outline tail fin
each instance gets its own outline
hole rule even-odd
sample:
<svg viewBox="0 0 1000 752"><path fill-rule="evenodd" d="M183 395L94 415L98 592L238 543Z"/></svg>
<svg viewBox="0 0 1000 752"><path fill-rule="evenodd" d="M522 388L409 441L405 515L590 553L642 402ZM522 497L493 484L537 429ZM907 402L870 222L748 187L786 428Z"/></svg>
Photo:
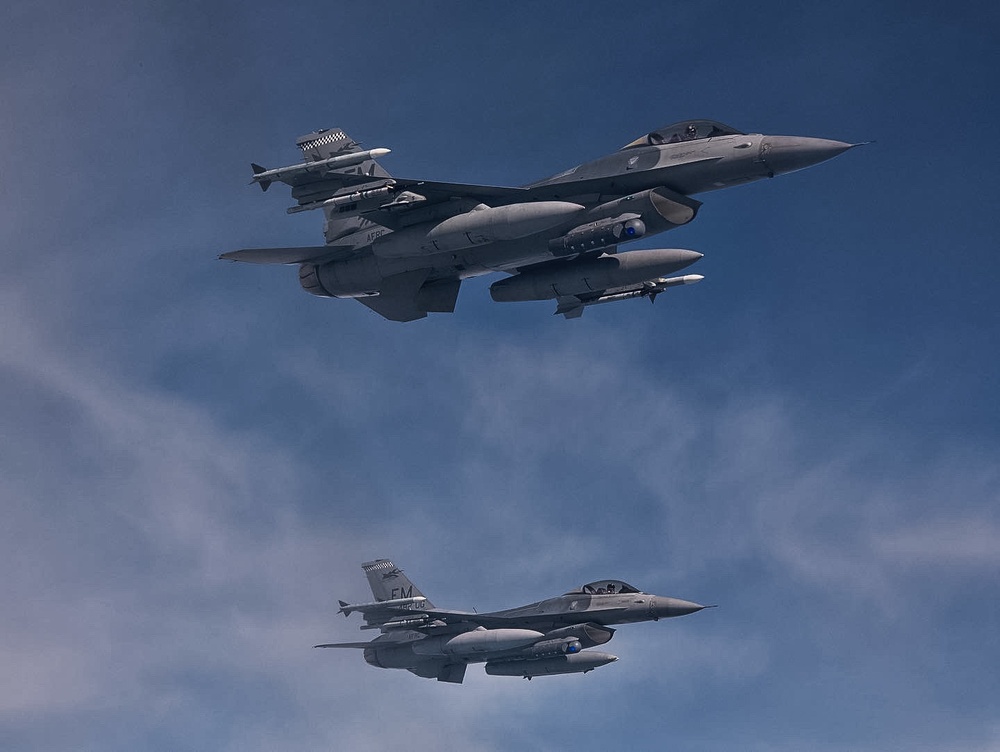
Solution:
<svg viewBox="0 0 1000 752"><path fill-rule="evenodd" d="M333 128L313 132L297 138L296 144L303 153L304 161L310 162L363 151L360 145L339 128ZM337 239L355 233L372 225L373 223L355 214L351 216L339 216L340 210L331 207L324 210L326 220L324 228L326 242L331 243ZM361 163L334 171L346 174L370 176L375 181L392 177L375 160L369 159Z"/></svg>
<svg viewBox="0 0 1000 752"><path fill-rule="evenodd" d="M366 575L376 601L381 601L415 597L424 595L392 561L385 559L380 559L361 564ZM423 607L434 608L429 600L423 603Z"/></svg>

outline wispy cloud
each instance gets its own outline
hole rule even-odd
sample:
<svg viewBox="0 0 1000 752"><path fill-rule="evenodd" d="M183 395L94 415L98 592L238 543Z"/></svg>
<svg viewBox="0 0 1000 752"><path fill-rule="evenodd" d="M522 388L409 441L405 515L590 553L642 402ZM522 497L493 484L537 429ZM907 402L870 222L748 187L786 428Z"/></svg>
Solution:
<svg viewBox="0 0 1000 752"><path fill-rule="evenodd" d="M917 17L906 35L886 35L888 12L865 18L806 8L781 16L786 43L760 55L753 29L776 15L749 11L728 31L696 12L663 15L651 4L635 34L607 36L616 11L539 9L529 32L518 15L449 8L450 26L422 10L396 8L378 27L382 48L410 50L414 37L432 41L434 61L373 54L366 8L310 9L309 17L242 5L193 14L141 3L128 10L14 7L1 33L0 215L5 233L0 290L0 599L0 747L63 749L247 749L433 746L442 749L621 747L621 720L632 723L632 746L771 749L996 748L998 474L994 391L996 310L989 206L997 185L971 139L951 139L920 165L921 135L992 120L951 83L986 81L995 47L984 26L943 11ZM742 112L738 125L858 139L892 133L874 153L814 176L825 192L802 198L794 180L713 195L697 225L676 232L676 242L705 250L709 281L687 296L589 313L578 323L551 320L551 306L479 309L486 285L468 282L457 315L396 327L349 301L318 301L297 291L294 270L233 267L215 261L216 252L246 245L310 244L320 236L316 222L281 219L282 200L238 187L248 160L294 158L293 136L318 125L345 125L359 138L388 137L400 174L467 180L517 180L602 151L667 120L673 110ZM543 597L600 577L622 577L648 590L720 604L720 609L665 623L622 627L611 647L622 661L592 674L528 682L487 677L475 666L459 688L367 666L357 652L311 651L314 642L367 637L335 612L335 597L367 598L359 561L390 555L442 606L500 608ZM657 92L649 77L606 76L605 54L582 60L580 50L603 49L645 71L685 70L690 86ZM774 93L726 75L732 54L757 66ZM925 56L927 34L961 45L961 55ZM544 72L528 80L523 74L539 44L550 52ZM474 71L466 59L487 25L492 35ZM258 55L263 39L296 55ZM731 55L704 57L723 34ZM963 247L941 272L941 247ZM948 105L928 112L928 85ZM579 108L593 99L640 106Z"/></svg>

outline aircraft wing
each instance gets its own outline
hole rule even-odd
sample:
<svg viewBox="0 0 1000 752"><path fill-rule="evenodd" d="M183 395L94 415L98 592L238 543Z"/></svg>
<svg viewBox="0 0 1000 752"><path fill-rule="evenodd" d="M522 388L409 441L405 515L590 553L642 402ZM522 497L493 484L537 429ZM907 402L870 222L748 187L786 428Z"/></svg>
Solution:
<svg viewBox="0 0 1000 752"><path fill-rule="evenodd" d="M524 609L515 609L510 612L479 613L433 609L421 609L419 612L446 624L472 624L488 628L514 628L563 622L564 616L584 617L582 621L592 621L596 617L610 615L626 611L626 607L611 607L613 608L590 609L571 614L560 612L530 612Z"/></svg>
<svg viewBox="0 0 1000 752"><path fill-rule="evenodd" d="M330 207L337 210L339 217L360 215L390 229L397 229L406 224L405 215L411 211L439 204L454 203L456 213L468 210L467 202L486 203L493 206L530 200L533 194L527 189L488 185L457 183L412 179L338 174L332 179L316 180L293 187L292 194L299 204L286 210L291 213Z"/></svg>
<svg viewBox="0 0 1000 752"><path fill-rule="evenodd" d="M522 188L475 184L457 183L412 179L390 178L397 189L415 192L435 201L467 198L483 201L491 199L507 199L511 201L525 201L532 194L528 189Z"/></svg>
<svg viewBox="0 0 1000 752"><path fill-rule="evenodd" d="M345 648L364 649L371 646L371 642L350 642L346 643L334 643L313 645L314 648Z"/></svg>
<svg viewBox="0 0 1000 752"><path fill-rule="evenodd" d="M255 182L261 183L282 182L292 187L292 195L302 204L328 199L344 189L364 186L368 189L391 183L400 190L410 190L438 198L465 198L482 199L504 197L523 197L529 193L528 189L476 184L457 183L390 177L386 174L349 173L317 170L310 165L302 165L297 171L265 181L256 180L262 173L255 174ZM254 164L255 171L262 168ZM292 167L283 170L296 170Z"/></svg>
<svg viewBox="0 0 1000 752"><path fill-rule="evenodd" d="M456 183L391 177L382 170L356 173L317 170L310 165L301 165L299 170L267 180L257 180L263 173L255 174L255 181L262 185L280 181L290 186L298 205L289 209L291 213L335 205L343 213L343 207L352 207L348 211L353 214L389 216L397 215L409 209L457 199L467 199L479 202L506 203L525 200L531 193L526 189L487 185ZM393 198L405 193L405 199L396 200ZM254 164L254 170L263 169Z"/></svg>

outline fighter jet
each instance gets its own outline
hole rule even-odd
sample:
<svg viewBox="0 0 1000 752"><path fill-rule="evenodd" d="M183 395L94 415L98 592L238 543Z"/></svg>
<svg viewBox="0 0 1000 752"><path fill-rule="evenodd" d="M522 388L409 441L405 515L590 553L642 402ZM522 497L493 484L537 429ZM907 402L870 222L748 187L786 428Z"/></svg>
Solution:
<svg viewBox="0 0 1000 752"><path fill-rule="evenodd" d="M708 607L688 601L647 594L620 580L598 580L559 596L508 610L483 613L437 609L391 560L379 559L362 564L376 602L361 604L340 603L340 612L346 616L359 611L366 621L361 630L378 629L383 633L371 642L326 643L314 647L363 649L366 662L380 668L405 669L418 676L445 682L462 683L469 663L484 663L488 675L531 677L586 672L618 660L614 655L589 649L609 642L616 631L610 625L648 621L691 614Z"/></svg>
<svg viewBox="0 0 1000 752"><path fill-rule="evenodd" d="M339 128L320 130L297 139L303 162L271 170L253 163L253 181L265 192L274 181L288 184L297 203L287 213L321 210L325 216L325 246L245 249L221 254L223 259L255 263L298 265L301 286L313 295L355 299L392 321L423 319L429 312L453 312L462 280L498 271L510 275L490 286L491 298L498 302L556 300L556 313L576 319L587 306L636 298L654 299L668 288L699 282L701 274L670 276L696 262L703 254L686 249L650 249L619 252L620 245L691 223L701 205L692 195L792 172L827 160L858 144L814 138L749 134L712 120L689 120L649 132L613 153L520 188L394 178L376 161L391 151L386 148L365 149Z"/></svg>

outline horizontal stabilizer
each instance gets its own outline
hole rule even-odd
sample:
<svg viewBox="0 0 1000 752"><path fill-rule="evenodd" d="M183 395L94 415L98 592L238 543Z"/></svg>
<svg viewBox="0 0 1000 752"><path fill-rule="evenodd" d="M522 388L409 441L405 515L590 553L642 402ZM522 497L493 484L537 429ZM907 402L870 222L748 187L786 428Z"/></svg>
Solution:
<svg viewBox="0 0 1000 752"><path fill-rule="evenodd" d="M371 647L371 643L367 642L352 642L348 643L341 643L319 644L314 646L314 648L347 648L362 649Z"/></svg>
<svg viewBox="0 0 1000 752"><path fill-rule="evenodd" d="M268 248L242 249L221 254L219 259L259 264L295 264L307 262L322 262L345 259L354 255L355 250L353 246L313 246L309 247Z"/></svg>
<svg viewBox="0 0 1000 752"><path fill-rule="evenodd" d="M430 269L422 269L390 276L384 279L378 296L358 297L358 301L388 320L404 322L426 318L429 308L420 305L418 298L419 292L429 273ZM455 293L457 297L457 287Z"/></svg>

